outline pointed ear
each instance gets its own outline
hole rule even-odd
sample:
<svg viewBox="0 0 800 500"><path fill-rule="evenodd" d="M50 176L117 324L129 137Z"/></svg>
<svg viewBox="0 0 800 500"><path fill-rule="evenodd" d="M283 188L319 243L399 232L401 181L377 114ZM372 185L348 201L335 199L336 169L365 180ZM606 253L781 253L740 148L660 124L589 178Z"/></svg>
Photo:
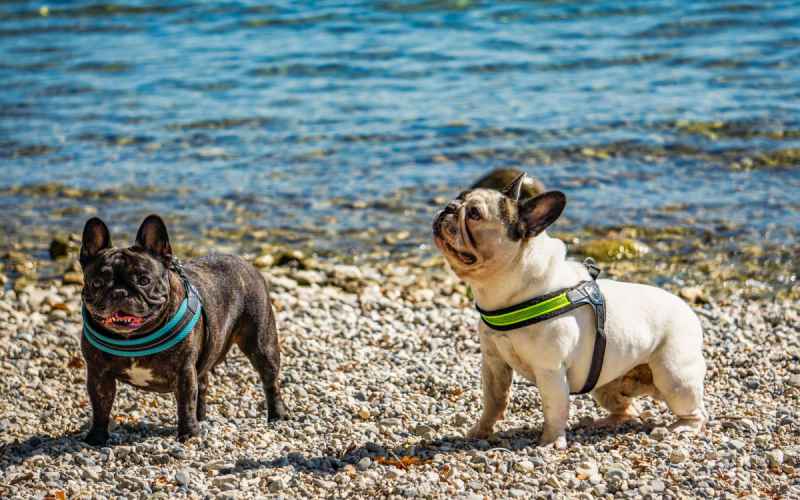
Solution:
<svg viewBox="0 0 800 500"><path fill-rule="evenodd" d="M148 216L142 223L137 233L136 240L136 244L149 252L155 256L165 260L170 260L172 257L172 250L170 245L166 226L162 219L157 215L153 214Z"/></svg>
<svg viewBox="0 0 800 500"><path fill-rule="evenodd" d="M95 216L87 221L83 229L82 242L79 259L81 266L84 267L102 250L111 247L110 234L108 228L102 220Z"/></svg>
<svg viewBox="0 0 800 500"><path fill-rule="evenodd" d="M505 187L501 192L506 196L510 198L515 201L519 201L521 195L521 191L527 176L524 172L516 178L512 183Z"/></svg>
<svg viewBox="0 0 800 500"><path fill-rule="evenodd" d="M525 237L532 237L537 235L558 219L565 207L566 203L566 197L561 191L550 191L532 198L527 199L519 204L519 212L520 220L525 224Z"/></svg>

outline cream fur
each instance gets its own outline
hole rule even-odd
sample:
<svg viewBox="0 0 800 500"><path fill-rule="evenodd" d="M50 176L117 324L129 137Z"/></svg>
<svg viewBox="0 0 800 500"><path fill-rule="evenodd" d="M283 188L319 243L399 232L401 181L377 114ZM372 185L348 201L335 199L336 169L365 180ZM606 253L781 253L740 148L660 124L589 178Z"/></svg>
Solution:
<svg viewBox="0 0 800 500"><path fill-rule="evenodd" d="M605 422L617 422L637 417L632 398L644 394L665 400L677 419L673 430L699 432L707 419L703 402L705 363L702 352L702 329L698 318L687 304L672 294L651 286L602 279L598 281L607 303L606 332L607 342L602 371L592 396L612 414ZM565 244L543 232L533 237L513 240L508 237L508 228L497 209L500 193L476 189L453 203L449 212L442 211L434 226L434 239L453 270L472 287L478 305L484 310L496 310L591 279L582 263L567 260ZM479 321L482 358L483 414L468 435L482 438L491 434L496 421L503 416L509 398L513 370L537 385L542 396L544 421L541 444L553 444L561 449L566 446L566 425L569 413L569 393L580 389L586 380L591 362L595 335L595 320L591 307L581 307L556 318L509 332L495 332ZM478 220L466 221L467 207L479 207L482 215ZM459 251L476 256L472 264L459 257Z"/></svg>
<svg viewBox="0 0 800 500"><path fill-rule="evenodd" d="M706 420L702 398L705 363L702 353L702 330L699 320L689 306L676 296L651 286L602 279L598 282L607 302L606 334L607 344L602 371L593 395L605 406L612 406L616 396L626 399L625 395L606 394L605 389L640 365L649 365L655 387L640 387L638 392L663 397L678 418L677 430L697 430ZM545 419L542 442L562 447L566 445L565 432L568 413L569 392L579 390L585 382L591 361L595 332L595 321L591 307L582 307L562 316L518 330L499 334L479 322L483 360L484 414L470 434L480 438L489 434L506 405L510 386L510 369L515 371L538 386L541 392ZM565 259L565 244L543 232L527 243L519 268L496 271L490 278L471 283L478 304L482 309L492 310L510 306L536 296L574 285L590 277L583 264ZM623 404L613 412L623 414L629 405Z"/></svg>

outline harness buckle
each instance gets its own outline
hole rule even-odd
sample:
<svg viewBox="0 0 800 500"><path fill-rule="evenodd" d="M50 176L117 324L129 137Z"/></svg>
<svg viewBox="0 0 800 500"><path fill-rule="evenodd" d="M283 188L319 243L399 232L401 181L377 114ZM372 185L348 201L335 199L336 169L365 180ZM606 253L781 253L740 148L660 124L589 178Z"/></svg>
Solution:
<svg viewBox="0 0 800 500"><path fill-rule="evenodd" d="M599 277L602 272L602 270L597 264L595 260L591 257L587 257L583 262L583 263L590 275L593 280L595 280Z"/></svg>
<svg viewBox="0 0 800 500"><path fill-rule="evenodd" d="M176 257L172 257L170 265L170 269L177 273L184 281L188 281L183 264L182 264L181 260Z"/></svg>

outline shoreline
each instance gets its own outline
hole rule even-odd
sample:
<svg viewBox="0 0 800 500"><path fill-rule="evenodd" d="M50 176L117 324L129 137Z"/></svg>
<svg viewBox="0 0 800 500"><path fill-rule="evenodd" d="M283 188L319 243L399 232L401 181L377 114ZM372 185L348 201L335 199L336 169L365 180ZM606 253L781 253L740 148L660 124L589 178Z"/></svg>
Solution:
<svg viewBox="0 0 800 500"><path fill-rule="evenodd" d="M595 258L608 278L653 284L677 293L685 287L702 288L700 303L720 300L739 291L752 298L800 299L800 284L796 259L797 245L790 243L742 241L722 230L718 232L678 227L668 228L645 228L632 226L591 227L573 231L555 229L549 232L567 243L567 258L574 260ZM377 268L394 265L407 266L413 274L450 275L441 257L432 245L407 231L370 234L369 239L356 241L362 246L346 251L331 251L315 245L315 237L304 232L279 229L243 229L234 232L212 228L199 235L175 231L172 236L174 253L183 260L213 252L239 254L260 269L284 273L298 269L330 273L330 266L344 264ZM37 229L25 235L9 235L0 245L0 288L22 290L31 285L46 286L50 283L80 284L80 268L76 260L81 238L77 233L51 232ZM113 234L114 244L127 245L126 235Z"/></svg>

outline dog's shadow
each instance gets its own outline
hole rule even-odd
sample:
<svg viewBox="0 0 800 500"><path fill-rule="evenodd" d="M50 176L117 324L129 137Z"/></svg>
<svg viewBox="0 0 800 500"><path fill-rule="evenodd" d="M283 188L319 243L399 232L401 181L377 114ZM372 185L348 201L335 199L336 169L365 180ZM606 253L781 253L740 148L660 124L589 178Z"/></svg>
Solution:
<svg viewBox="0 0 800 500"><path fill-rule="evenodd" d="M0 448L0 455L5 463L0 463L0 471L4 471L8 466L21 463L33 456L40 455L57 458L65 454L79 452L84 449L99 449L84 442L85 429L81 429L58 436L43 434L34 435L22 441L7 443ZM165 427L150 425L144 430L139 424L117 424L111 438L106 446L112 448L116 446L134 444L141 442L153 437L165 437L174 436L177 431L176 427ZM123 436L122 440L118 436Z"/></svg>
<svg viewBox="0 0 800 500"><path fill-rule="evenodd" d="M463 436L447 436L415 444L385 448L378 444L371 442L357 446L352 446L344 450L327 450L318 456L308 457L296 452L286 454L277 458L260 460L248 459L239 460L232 472L251 470L279 468L290 466L297 472L318 475L332 475L342 471L348 465L355 465L365 457L369 457L371 461L401 468L412 467L417 464L430 462L435 456L462 453L494 451L508 452L520 456L527 456L529 451L538 447L540 429L524 427L504 431L486 440L467 439ZM567 432L568 444L579 443L583 446L600 444L620 435L633 435L639 433L648 433L656 426L644 422L634 421L612 428L592 428L585 425L577 426Z"/></svg>
<svg viewBox="0 0 800 500"><path fill-rule="evenodd" d="M388 448L373 442L350 446L344 450L327 449L317 456L307 457L299 452L288 453L273 459L241 459L230 472L240 472L251 470L280 468L291 466L296 472L318 475L332 475L342 471L348 465L354 465L367 456L371 461L403 468L431 461L435 456L470 452L501 451L511 453L528 452L538 446L539 428L521 427L500 432L487 440L467 439L463 436L452 435L425 441L412 445L403 445ZM80 430L59 436L41 434L32 436L24 441L9 443L0 448L4 464L0 464L0 471L4 472L10 465L19 464L36 455L43 455L56 458L69 453L78 453L84 449L98 449L83 442L84 431ZM567 434L568 442L593 446L617 436L651 431L654 425L635 420L612 429L595 428L579 425L569 430ZM118 424L107 446L111 447L135 444L154 437L173 437L176 431L174 427L149 426L144 430L138 424Z"/></svg>

